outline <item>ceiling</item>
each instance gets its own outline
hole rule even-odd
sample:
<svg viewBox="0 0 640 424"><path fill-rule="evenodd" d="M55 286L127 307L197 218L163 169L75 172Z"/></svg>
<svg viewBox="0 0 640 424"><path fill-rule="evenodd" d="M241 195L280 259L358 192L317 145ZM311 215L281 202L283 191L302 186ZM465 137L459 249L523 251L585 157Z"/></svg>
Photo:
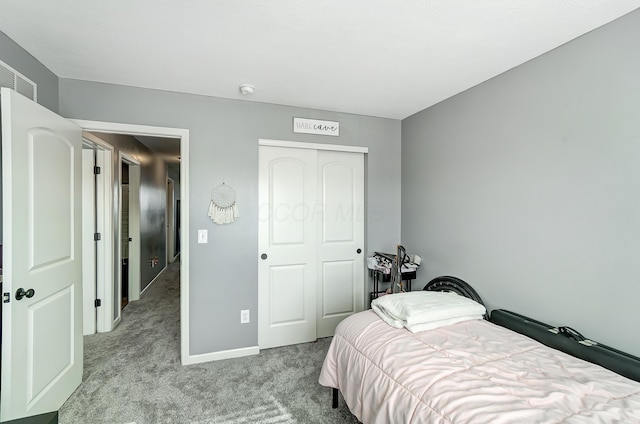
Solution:
<svg viewBox="0 0 640 424"><path fill-rule="evenodd" d="M180 164L180 139L151 136L144 136L136 135L135 138L166 162L170 164Z"/></svg>
<svg viewBox="0 0 640 424"><path fill-rule="evenodd" d="M402 119L514 67L640 7L640 0L227 0L1 0L0 5L0 29L60 77L228 98L297 106L398 119ZM249 97L243 97L238 88L243 83L253 84L257 90Z"/></svg>

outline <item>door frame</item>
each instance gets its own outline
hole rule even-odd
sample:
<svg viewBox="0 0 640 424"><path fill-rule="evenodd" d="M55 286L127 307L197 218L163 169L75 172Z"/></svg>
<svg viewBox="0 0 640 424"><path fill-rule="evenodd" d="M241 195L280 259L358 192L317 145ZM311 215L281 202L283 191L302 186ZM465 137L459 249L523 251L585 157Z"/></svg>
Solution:
<svg viewBox="0 0 640 424"><path fill-rule="evenodd" d="M266 146L281 147L305 149L320 150L326 150L344 152L360 153L367 154L368 152L368 147L341 145L325 144L302 142L289 141L269 139L258 139L258 146Z"/></svg>
<svg viewBox="0 0 640 424"><path fill-rule="evenodd" d="M112 213L113 207L113 163L114 147L89 132L83 131L83 142L93 145L96 155L96 166L100 167L100 176L97 180L95 195L96 199L96 231L101 234L101 239L96 245L96 299L101 299L102 306L97 309L95 327L97 332L107 332L112 330L112 307L108 308L105 303L111 300L107 293L113 292L109 282L113 281L114 260L113 249L113 232L114 222Z"/></svg>
<svg viewBox="0 0 640 424"><path fill-rule="evenodd" d="M82 197L83 201L82 212L82 288L82 308L83 336L96 333L97 312L94 302L97 297L97 255L96 251L97 243L93 235L97 233L96 216L96 188L97 182L95 171L96 152L94 146L83 139L82 148Z"/></svg>
<svg viewBox="0 0 640 424"><path fill-rule="evenodd" d="M172 138L180 138L180 146L181 162L180 171L181 221L180 225L181 229L180 239L181 247L180 278L180 289L181 361L182 365L197 363L196 359L190 355L189 346L189 297L190 292L189 281L189 240L190 236L189 215L189 130L185 129L129 124L85 120L69 119L88 132L97 132ZM110 288L113 294L113 281Z"/></svg>

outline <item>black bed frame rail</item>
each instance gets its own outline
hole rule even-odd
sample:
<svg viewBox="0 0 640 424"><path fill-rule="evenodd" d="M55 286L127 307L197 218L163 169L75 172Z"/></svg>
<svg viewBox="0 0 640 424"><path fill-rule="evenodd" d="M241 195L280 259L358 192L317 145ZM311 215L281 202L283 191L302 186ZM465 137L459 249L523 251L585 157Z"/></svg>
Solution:
<svg viewBox="0 0 640 424"><path fill-rule="evenodd" d="M497 309L491 312L490 321L494 323L520 333L551 347L584 360L601 366L630 379L640 382L640 358L599 343L586 339L579 333L568 327L555 328L547 324L507 310Z"/></svg>

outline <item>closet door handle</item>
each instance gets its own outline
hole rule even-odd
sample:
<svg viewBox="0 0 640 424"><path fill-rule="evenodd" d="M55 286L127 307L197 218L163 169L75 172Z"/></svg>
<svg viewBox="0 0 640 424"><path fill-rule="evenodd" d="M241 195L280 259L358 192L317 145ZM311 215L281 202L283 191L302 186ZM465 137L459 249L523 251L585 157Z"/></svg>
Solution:
<svg viewBox="0 0 640 424"><path fill-rule="evenodd" d="M261 254L261 258L262 260L266 260L267 259L267 255L268 254L265 253Z"/></svg>
<svg viewBox="0 0 640 424"><path fill-rule="evenodd" d="M359 247L357 250L357 254L360 254L362 251Z"/></svg>

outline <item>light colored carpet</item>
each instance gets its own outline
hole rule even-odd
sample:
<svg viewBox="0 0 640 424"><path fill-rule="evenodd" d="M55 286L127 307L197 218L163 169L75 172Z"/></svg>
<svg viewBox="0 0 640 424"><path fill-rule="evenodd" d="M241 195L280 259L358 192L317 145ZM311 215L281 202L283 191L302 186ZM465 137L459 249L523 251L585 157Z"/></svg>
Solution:
<svg viewBox="0 0 640 424"><path fill-rule="evenodd" d="M331 409L331 390L317 384L321 366L331 339L321 339L316 342L265 350L256 356L185 366L179 364L179 263L170 265L139 301L130 303L123 312L121 324L113 331L84 337L84 372L82 384L59 411L59 422L63 424L87 423L123 424L127 423L146 424L166 423L179 424L297 424L358 423L340 398L340 408Z"/></svg>

